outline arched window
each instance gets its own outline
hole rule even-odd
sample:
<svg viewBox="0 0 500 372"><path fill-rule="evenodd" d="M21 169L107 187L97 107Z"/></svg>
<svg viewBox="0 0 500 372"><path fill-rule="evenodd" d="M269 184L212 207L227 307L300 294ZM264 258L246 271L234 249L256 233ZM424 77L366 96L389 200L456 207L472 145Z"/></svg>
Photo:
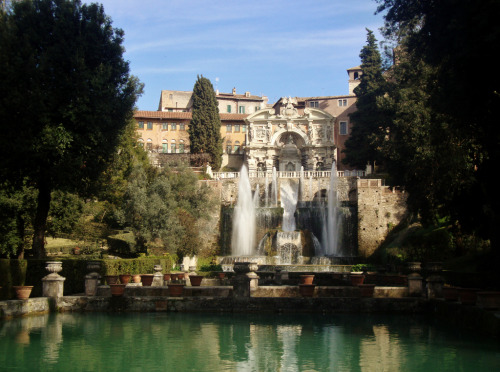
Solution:
<svg viewBox="0 0 500 372"><path fill-rule="evenodd" d="M179 146L179 153L184 153L184 140L180 140L179 143L180 141Z"/></svg>
<svg viewBox="0 0 500 372"><path fill-rule="evenodd" d="M176 142L175 140L171 140L171 153L176 153Z"/></svg>
<svg viewBox="0 0 500 372"><path fill-rule="evenodd" d="M165 138L162 142L162 153L168 153L168 140L166 139Z"/></svg>
<svg viewBox="0 0 500 372"><path fill-rule="evenodd" d="M148 138L150 139L147 139L146 148L147 151L151 151L153 150L153 146L152 139Z"/></svg>
<svg viewBox="0 0 500 372"><path fill-rule="evenodd" d="M240 147L240 142L238 141L236 141L234 147L234 153L237 154L239 153Z"/></svg>
<svg viewBox="0 0 500 372"><path fill-rule="evenodd" d="M231 154L232 152L232 143L231 141L227 141L226 144L226 150L227 154Z"/></svg>

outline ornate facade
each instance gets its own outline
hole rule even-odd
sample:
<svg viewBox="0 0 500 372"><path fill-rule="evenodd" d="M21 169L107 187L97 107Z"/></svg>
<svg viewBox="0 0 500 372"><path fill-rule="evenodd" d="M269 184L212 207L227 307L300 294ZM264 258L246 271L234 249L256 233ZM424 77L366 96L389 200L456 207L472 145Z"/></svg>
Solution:
<svg viewBox="0 0 500 372"><path fill-rule="evenodd" d="M244 151L245 159L250 171L261 170L270 170L274 167L280 171L300 171L303 166L303 170L330 169L334 160L336 160L336 147L334 141L334 128L335 118L330 114L322 110L313 108L304 108L301 113L296 107L297 101L293 98L282 98L283 109L276 113L276 109L265 109L248 116L245 120L248 124L246 144Z"/></svg>

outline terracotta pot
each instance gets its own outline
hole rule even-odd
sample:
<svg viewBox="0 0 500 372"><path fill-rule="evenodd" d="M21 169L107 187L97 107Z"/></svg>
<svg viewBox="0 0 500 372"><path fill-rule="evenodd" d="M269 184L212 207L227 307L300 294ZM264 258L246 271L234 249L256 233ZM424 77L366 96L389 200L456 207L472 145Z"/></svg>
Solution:
<svg viewBox="0 0 500 372"><path fill-rule="evenodd" d="M309 284L309 285L313 284L314 275L300 275L300 284Z"/></svg>
<svg viewBox="0 0 500 372"><path fill-rule="evenodd" d="M223 272L219 272L218 275L219 279L224 279L225 277L225 273Z"/></svg>
<svg viewBox="0 0 500 372"><path fill-rule="evenodd" d="M78 247L74 247L73 250L72 249L74 255L79 255L80 253L80 248Z"/></svg>
<svg viewBox="0 0 500 372"><path fill-rule="evenodd" d="M374 294L375 284L361 284L357 286L360 288L360 293L361 297L373 297Z"/></svg>
<svg viewBox="0 0 500 372"><path fill-rule="evenodd" d="M170 283L168 286L169 296L174 297L178 297L182 296L184 289L184 284L182 284Z"/></svg>
<svg viewBox="0 0 500 372"><path fill-rule="evenodd" d="M171 280L171 274L169 273L165 273L163 279L164 277L164 281L166 282Z"/></svg>
<svg viewBox="0 0 500 372"><path fill-rule="evenodd" d="M118 284L119 278L119 276L117 275L106 275L105 278L108 285L114 284Z"/></svg>
<svg viewBox="0 0 500 372"><path fill-rule="evenodd" d="M136 274L132 276L132 279L134 283L141 283L141 276L140 274Z"/></svg>
<svg viewBox="0 0 500 372"><path fill-rule="evenodd" d="M17 299L21 300L25 300L29 298L32 290L33 288L33 286L13 286L14 290L15 290Z"/></svg>
<svg viewBox="0 0 500 372"><path fill-rule="evenodd" d="M200 286L202 281L204 277L200 275L190 275L189 277L191 284L191 286Z"/></svg>
<svg viewBox="0 0 500 372"><path fill-rule="evenodd" d="M350 276L351 284L354 286L359 286L357 285L363 284L365 276L361 274L351 274Z"/></svg>
<svg viewBox="0 0 500 372"><path fill-rule="evenodd" d="M130 274L121 274L123 275L119 275L120 283L123 284L128 284L130 282L131 276Z"/></svg>
<svg viewBox="0 0 500 372"><path fill-rule="evenodd" d="M152 274L142 274L141 277L142 285L145 286L151 286L154 278L154 275Z"/></svg>
<svg viewBox="0 0 500 372"><path fill-rule="evenodd" d="M476 303L477 297L477 292L480 290L476 288L459 288L458 291L460 302L461 304L466 305L473 305Z"/></svg>
<svg viewBox="0 0 500 372"><path fill-rule="evenodd" d="M123 284L110 284L111 294L116 297L118 296L122 296L124 294L125 286L127 285Z"/></svg>
<svg viewBox="0 0 500 372"><path fill-rule="evenodd" d="M444 300L449 301L458 301L459 296L458 295L458 288L449 286L451 287L444 286L442 289L442 293Z"/></svg>
<svg viewBox="0 0 500 372"><path fill-rule="evenodd" d="M314 284L299 284L299 290L300 294L304 297L313 297L314 294L315 286Z"/></svg>

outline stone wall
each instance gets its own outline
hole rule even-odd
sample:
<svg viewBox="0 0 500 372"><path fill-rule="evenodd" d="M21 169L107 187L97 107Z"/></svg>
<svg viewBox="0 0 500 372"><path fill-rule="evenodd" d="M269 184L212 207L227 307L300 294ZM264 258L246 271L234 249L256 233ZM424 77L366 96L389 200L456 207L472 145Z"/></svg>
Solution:
<svg viewBox="0 0 500 372"><path fill-rule="evenodd" d="M406 204L407 194L399 191L393 190L386 186L382 186L381 180L375 179L357 179L358 231L358 255L362 257L368 257L374 253L377 248L385 238L391 229L402 221L406 214Z"/></svg>

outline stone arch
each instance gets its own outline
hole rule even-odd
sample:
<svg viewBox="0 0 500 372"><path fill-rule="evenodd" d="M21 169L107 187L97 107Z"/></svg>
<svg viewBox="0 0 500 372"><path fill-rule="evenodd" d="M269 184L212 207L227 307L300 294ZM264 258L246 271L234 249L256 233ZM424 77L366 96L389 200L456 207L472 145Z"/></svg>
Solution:
<svg viewBox="0 0 500 372"><path fill-rule="evenodd" d="M273 137L271 138L271 142L272 146L279 146L279 141L284 134L291 133L299 137L303 142L299 148L304 146L305 145L309 145L309 140L307 136L304 132L295 129L287 130L282 128L278 131L274 133Z"/></svg>

